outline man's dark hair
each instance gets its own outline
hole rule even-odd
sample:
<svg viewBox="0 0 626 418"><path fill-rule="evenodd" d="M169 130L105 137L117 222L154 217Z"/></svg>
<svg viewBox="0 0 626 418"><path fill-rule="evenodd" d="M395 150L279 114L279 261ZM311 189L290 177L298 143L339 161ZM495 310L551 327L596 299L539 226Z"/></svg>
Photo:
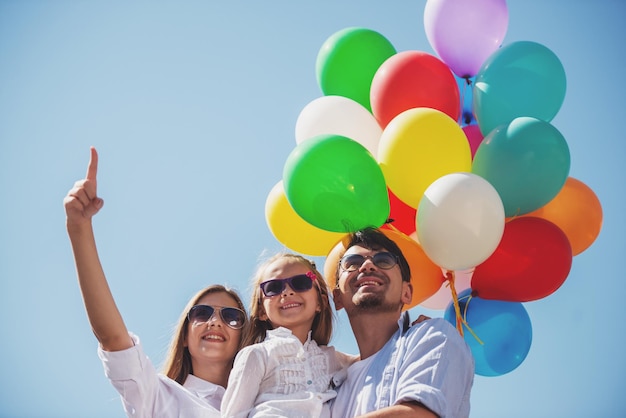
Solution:
<svg viewBox="0 0 626 418"><path fill-rule="evenodd" d="M356 245L358 245L369 249L378 251L384 249L397 256L398 264L400 268L402 280L410 283L411 275L409 264L397 244L378 229L374 228L366 228L352 233L348 239L346 249Z"/></svg>

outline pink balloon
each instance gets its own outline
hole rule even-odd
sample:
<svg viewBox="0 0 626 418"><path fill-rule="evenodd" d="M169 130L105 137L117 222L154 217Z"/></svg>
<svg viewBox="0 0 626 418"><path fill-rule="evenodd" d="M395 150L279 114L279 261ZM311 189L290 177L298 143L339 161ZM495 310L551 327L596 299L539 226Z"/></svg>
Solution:
<svg viewBox="0 0 626 418"><path fill-rule="evenodd" d="M483 139L483 136L479 127L476 123L472 125L465 125L462 129L466 136L470 146L472 160L476 152Z"/></svg>
<svg viewBox="0 0 626 418"><path fill-rule="evenodd" d="M449 281L445 280L440 289L433 295L419 305L427 309L438 310L445 310L452 300L452 292ZM471 279L474 268L471 269L455 271L454 287L457 294L471 287ZM443 270L443 276L447 273Z"/></svg>
<svg viewBox="0 0 626 418"><path fill-rule="evenodd" d="M428 0L425 7L424 20L425 31L430 44L440 57L458 77L471 77L477 74L485 60L496 50L500 47L508 27L508 9L505 0Z"/></svg>

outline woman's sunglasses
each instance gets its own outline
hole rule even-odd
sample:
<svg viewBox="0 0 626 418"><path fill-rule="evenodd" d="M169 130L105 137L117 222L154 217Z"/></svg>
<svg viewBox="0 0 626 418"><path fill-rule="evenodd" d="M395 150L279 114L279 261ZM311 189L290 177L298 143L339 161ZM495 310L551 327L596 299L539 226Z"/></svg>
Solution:
<svg viewBox="0 0 626 418"><path fill-rule="evenodd" d="M305 274L301 274L283 279L274 279L266 281L260 284L260 287L263 293L267 298L281 294L286 288L287 283L294 292L303 292L312 288L313 282L316 278L315 272L310 271Z"/></svg>
<svg viewBox="0 0 626 418"><path fill-rule="evenodd" d="M219 311L220 318L227 326L233 329L241 329L244 325L246 321L246 313L240 309L233 307L222 307L206 305L194 305L189 311L187 315L189 322L207 322L212 318L216 311Z"/></svg>
<svg viewBox="0 0 626 418"><path fill-rule="evenodd" d="M339 265L343 271L352 272L358 270L367 259L371 259L374 265L379 268L386 270L390 269L397 265L398 259L396 255L389 252L380 252L370 256L365 256L358 254L349 254L341 258Z"/></svg>

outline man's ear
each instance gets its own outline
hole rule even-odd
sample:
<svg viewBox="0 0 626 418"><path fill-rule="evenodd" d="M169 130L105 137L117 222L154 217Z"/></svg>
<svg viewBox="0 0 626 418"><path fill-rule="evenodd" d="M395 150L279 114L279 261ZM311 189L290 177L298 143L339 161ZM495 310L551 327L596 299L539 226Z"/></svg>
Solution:
<svg viewBox="0 0 626 418"><path fill-rule="evenodd" d="M344 308L341 296L341 292L339 288L334 288L332 291L335 308L336 312Z"/></svg>
<svg viewBox="0 0 626 418"><path fill-rule="evenodd" d="M412 300L412 293L413 289L412 288L412 284L409 282L403 282L401 298L402 303L406 305L410 304Z"/></svg>

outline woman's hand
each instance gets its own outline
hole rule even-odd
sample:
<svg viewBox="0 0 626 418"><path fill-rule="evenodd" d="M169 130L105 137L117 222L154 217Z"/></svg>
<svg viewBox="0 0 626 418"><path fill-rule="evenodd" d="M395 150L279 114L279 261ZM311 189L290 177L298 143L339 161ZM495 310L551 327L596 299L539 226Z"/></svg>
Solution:
<svg viewBox="0 0 626 418"><path fill-rule="evenodd" d="M91 147L91 153L86 175L85 179L77 181L64 199L64 205L66 212L68 226L75 225L79 225L90 222L92 217L102 208L104 202L101 198L97 197L97 179L98 155L95 148Z"/></svg>

